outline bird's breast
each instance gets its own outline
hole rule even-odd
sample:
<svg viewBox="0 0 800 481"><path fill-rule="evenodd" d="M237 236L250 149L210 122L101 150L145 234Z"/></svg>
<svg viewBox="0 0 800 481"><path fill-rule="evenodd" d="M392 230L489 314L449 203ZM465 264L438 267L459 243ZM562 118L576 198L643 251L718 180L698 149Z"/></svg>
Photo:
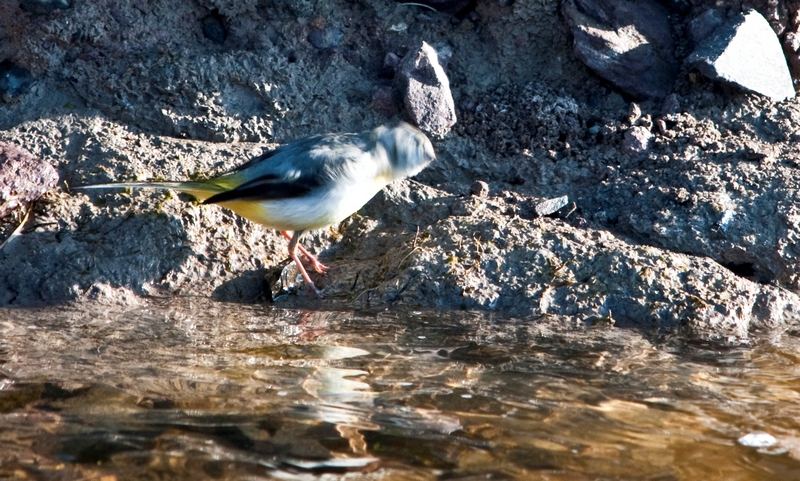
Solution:
<svg viewBox="0 0 800 481"><path fill-rule="evenodd" d="M290 198L253 201L239 200L219 204L250 220L271 228L283 231L312 230L323 228L340 222L358 210L380 191L387 183L389 177L382 175L374 175L367 179L341 179L337 182L319 188L305 196Z"/></svg>

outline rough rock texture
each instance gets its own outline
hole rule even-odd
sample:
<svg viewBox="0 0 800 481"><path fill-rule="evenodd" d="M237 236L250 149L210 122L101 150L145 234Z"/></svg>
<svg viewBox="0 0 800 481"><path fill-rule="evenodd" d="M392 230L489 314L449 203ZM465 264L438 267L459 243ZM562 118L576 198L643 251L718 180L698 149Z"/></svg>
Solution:
<svg viewBox="0 0 800 481"><path fill-rule="evenodd" d="M626 93L637 98L662 98L670 92L677 74L677 62L673 52L674 48L667 10L654 0L629 1L625 0L568 0L563 3L562 12L573 33L575 54L591 69Z"/></svg>
<svg viewBox="0 0 800 481"><path fill-rule="evenodd" d="M621 146L622 153L635 154L645 153L649 148L650 142L653 136L647 128L640 126L635 126L625 132Z"/></svg>
<svg viewBox="0 0 800 481"><path fill-rule="evenodd" d="M0 219L21 205L25 205L39 198L58 183L58 174L50 164L32 155L24 149L8 142L0 142Z"/></svg>
<svg viewBox="0 0 800 481"><path fill-rule="evenodd" d="M455 106L450 89L448 78L439 62L436 50L425 41L420 46L411 50L404 60L401 66L401 73L405 90L404 102L407 114L412 121L425 133L439 136L445 135L456 122Z"/></svg>
<svg viewBox="0 0 800 481"><path fill-rule="evenodd" d="M689 57L688 62L710 78L733 83L744 89L764 95L774 100L779 101L796 97L787 63L779 40L765 18L754 9L742 14L737 14L699 45L696 51Z"/></svg>
<svg viewBox="0 0 800 481"><path fill-rule="evenodd" d="M436 143L437 161L411 181L392 186L341 225L303 236L304 244L333 269L313 279L330 294L321 302L301 291L277 301L277 305L320 308L481 309L536 322L541 316L568 315L579 325L603 324L684 333L694 338L742 339L755 329L781 330L797 324L800 286L800 147L800 110L793 100L777 105L760 96L726 90L697 76L679 77L665 102L644 101L634 107L598 79L574 56L569 29L555 1L479 2L466 17L393 2L244 2L78 2L71 8L36 16L12 3L0 3L0 56L30 70L38 81L0 111L0 139L19 145L56 168L63 182L36 202L29 228L0 250L0 305L54 305L79 299L134 304L142 296L199 296L228 301L254 302L263 295L264 278L286 278L286 240L217 206L200 206L184 196L160 192L69 192L69 186L118 180L181 179L219 174L278 144L323 131L362 131L400 117L399 67L423 41L448 54L446 69L459 121ZM634 129L652 134L647 151L622 156L623 138ZM226 38L204 33L204 20L216 10ZM567 198L569 203L546 218L536 211L545 200ZM476 179L488 184L487 198L468 195ZM19 224L13 219L0 222L0 240ZM309 37L328 28L342 31L331 36Z"/></svg>

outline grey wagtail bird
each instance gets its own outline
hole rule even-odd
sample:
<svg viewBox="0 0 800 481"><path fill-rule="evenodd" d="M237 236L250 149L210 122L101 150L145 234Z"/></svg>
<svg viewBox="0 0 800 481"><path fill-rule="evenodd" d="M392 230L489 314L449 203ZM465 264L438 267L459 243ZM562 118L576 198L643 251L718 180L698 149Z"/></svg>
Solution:
<svg viewBox="0 0 800 481"><path fill-rule="evenodd" d="M176 182L132 182L110 183L82 186L76 189L133 188L171 189L190 194L204 204L218 204L250 220L279 231L289 240L288 251L307 285L321 298L323 293L317 289L299 259L297 249L307 258L316 272L323 273L328 269L298 242L304 231L323 228L340 222L358 210L389 183L417 174L436 158L433 146L424 133L409 124L402 122L393 127L381 126L363 133L326 134L300 139L258 156L228 173L207 180Z"/></svg>

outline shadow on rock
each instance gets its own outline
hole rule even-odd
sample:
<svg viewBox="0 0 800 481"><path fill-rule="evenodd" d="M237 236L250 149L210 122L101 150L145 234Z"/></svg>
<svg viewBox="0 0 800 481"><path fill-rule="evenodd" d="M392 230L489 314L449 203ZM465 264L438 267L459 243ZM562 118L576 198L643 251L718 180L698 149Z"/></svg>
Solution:
<svg viewBox="0 0 800 481"><path fill-rule="evenodd" d="M17 237L0 251L0 305L18 306L22 307L63 303L80 298L118 298L129 296L131 291L139 295L146 295L150 285L166 282L168 275L176 276L192 252L186 245L186 233L176 218L158 213L144 213L136 216L113 217L102 215L96 216L78 229L60 229L55 226L44 226L39 230Z"/></svg>
<svg viewBox="0 0 800 481"><path fill-rule="evenodd" d="M269 301L271 296L270 287L273 283L267 277L275 269L270 269L268 273L263 269L255 269L240 273L237 277L224 282L214 289L211 295L212 299L224 302L247 303L253 303L261 301ZM280 269L277 274L280 275Z"/></svg>

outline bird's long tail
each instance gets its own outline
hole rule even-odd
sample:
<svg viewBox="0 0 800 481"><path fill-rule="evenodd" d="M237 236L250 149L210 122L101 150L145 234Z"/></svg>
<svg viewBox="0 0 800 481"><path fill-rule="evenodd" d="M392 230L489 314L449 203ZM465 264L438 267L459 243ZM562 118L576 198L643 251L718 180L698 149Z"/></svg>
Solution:
<svg viewBox="0 0 800 481"><path fill-rule="evenodd" d="M125 188L146 188L175 190L189 194L202 201L214 195L227 190L224 186L216 184L212 182L198 182L188 181L186 182L132 182L110 183L88 185L71 188L75 190Z"/></svg>

